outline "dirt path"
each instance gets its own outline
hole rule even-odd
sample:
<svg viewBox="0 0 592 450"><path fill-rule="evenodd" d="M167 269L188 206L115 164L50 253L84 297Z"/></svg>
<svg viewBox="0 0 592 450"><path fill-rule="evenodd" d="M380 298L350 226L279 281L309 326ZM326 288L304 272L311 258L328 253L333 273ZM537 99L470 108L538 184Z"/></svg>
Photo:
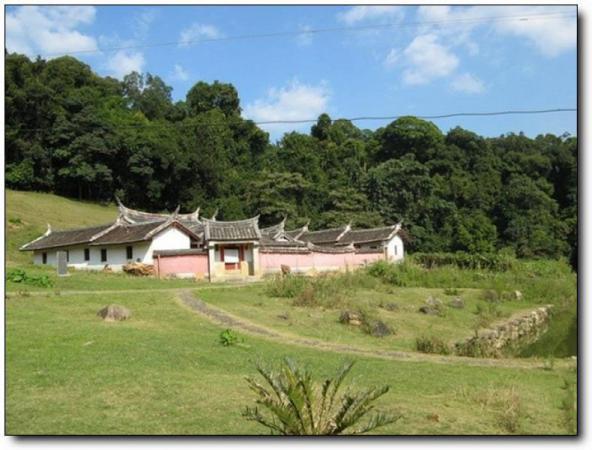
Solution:
<svg viewBox="0 0 592 450"><path fill-rule="evenodd" d="M490 359L453 356L432 355L414 352L379 350L374 350L324 341L312 338L305 338L298 336L281 333L233 315L198 298L190 290L180 290L178 297L185 306L205 317L215 324L235 329L250 334L286 344L299 346L340 353L347 353L371 357L393 360L447 364L459 364L477 366L533 369L543 369L543 361L526 359ZM575 363L568 360L560 360L559 365L563 367Z"/></svg>
<svg viewBox="0 0 592 450"><path fill-rule="evenodd" d="M153 288L109 289L87 290L51 290L51 289L35 291L15 291L5 292L5 297L10 298L10 297L51 296L83 295L110 294L140 293L151 292L176 292L194 288L186 286L187 287ZM253 284L253 282L247 283L238 283L213 285L207 284L196 284L195 289L200 288L207 287L207 289L220 289L232 287L242 287Z"/></svg>

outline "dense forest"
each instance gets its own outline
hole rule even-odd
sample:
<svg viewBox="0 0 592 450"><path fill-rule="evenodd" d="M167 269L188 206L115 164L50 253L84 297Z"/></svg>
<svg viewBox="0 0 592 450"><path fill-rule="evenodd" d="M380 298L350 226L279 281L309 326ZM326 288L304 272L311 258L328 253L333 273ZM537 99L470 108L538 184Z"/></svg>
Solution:
<svg viewBox="0 0 592 450"><path fill-rule="evenodd" d="M338 226L351 222L354 227L375 226L402 221L410 237L409 249L423 252L462 251L481 253L504 250L522 257L569 257L575 267L577 259L577 137L546 134L532 138L512 133L489 139L458 127L444 134L432 123L408 115L374 131L359 128L348 120L334 120L323 113L308 133L287 132L278 143L271 143L268 134L241 116L240 97L232 84L197 82L187 93L185 101L172 102L171 89L157 75L132 73L120 81L93 73L89 66L71 57L33 61L20 54L5 54L6 186L13 189L43 191L87 200L112 201L115 194L132 207L157 211L174 209L178 203L186 212L200 205L205 215L219 209L219 219L235 219L260 214L262 224L272 224L287 215L289 228L310 221L310 229Z"/></svg>

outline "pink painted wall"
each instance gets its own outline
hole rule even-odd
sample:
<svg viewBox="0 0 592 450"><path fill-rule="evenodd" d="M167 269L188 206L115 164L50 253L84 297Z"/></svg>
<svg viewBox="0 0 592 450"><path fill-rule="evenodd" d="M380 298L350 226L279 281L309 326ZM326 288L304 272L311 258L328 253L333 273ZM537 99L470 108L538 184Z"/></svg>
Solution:
<svg viewBox="0 0 592 450"><path fill-rule="evenodd" d="M338 269L348 267L353 268L379 260L384 259L383 253L372 253L358 254L353 252L347 253L328 253L312 252L307 254L260 253L260 263L262 272L272 272L280 270L281 265L287 265L294 271L306 271L314 268L319 269Z"/></svg>
<svg viewBox="0 0 592 450"><path fill-rule="evenodd" d="M166 256L154 257L154 263L160 276L164 276L181 273L198 273L206 277L208 273L208 254L199 254L197 255L184 255Z"/></svg>

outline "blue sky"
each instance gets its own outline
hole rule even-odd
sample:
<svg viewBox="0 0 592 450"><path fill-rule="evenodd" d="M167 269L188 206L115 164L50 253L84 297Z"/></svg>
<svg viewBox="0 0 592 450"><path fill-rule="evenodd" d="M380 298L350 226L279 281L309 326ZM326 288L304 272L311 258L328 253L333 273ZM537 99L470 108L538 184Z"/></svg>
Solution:
<svg viewBox="0 0 592 450"><path fill-rule="evenodd" d="M232 83L238 90L244 115L256 121L314 118L326 111L333 117L386 116L407 114L430 115L469 111L489 111L575 107L577 100L576 8L566 6L469 6L457 7L435 6L342 6L84 6L74 7L28 6L6 8L6 44L9 51L48 57L70 53L89 64L97 73L121 78L131 70L157 74L173 87L174 100L182 99L194 82L219 80ZM433 121L444 131L458 125L487 136L522 131L531 137L544 132L576 134L576 112L541 115L442 119ZM273 32L294 31L336 27L377 27L354 31L307 34L283 37L231 40L193 44L186 41ZM309 131L310 124L300 125L262 125L276 139L289 130ZM110 51L103 49L165 42L173 45ZM356 122L359 127L375 129L389 121ZM95 48L95 53L71 53Z"/></svg>

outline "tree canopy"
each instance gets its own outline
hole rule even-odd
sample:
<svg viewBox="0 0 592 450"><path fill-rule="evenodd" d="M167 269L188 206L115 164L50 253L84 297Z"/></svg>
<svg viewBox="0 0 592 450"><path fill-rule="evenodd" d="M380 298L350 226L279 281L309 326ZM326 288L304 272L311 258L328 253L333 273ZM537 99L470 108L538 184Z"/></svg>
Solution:
<svg viewBox="0 0 592 450"><path fill-rule="evenodd" d="M355 227L381 226L401 221L411 237L410 250L488 252L509 248L522 257L569 257L575 268L577 261L577 137L544 134L533 139L514 132L491 139L458 127L444 133L433 123L406 115L375 131L361 129L349 121L321 114L309 133L290 132L274 145L266 132L241 116L239 93L231 83L198 81L190 88L184 101L172 102L172 89L158 75L131 72L122 81L96 75L87 65L71 57L31 60L23 55L7 54L5 68L6 92L6 185L13 189L45 191L95 201L111 201L115 193L133 207L154 210L173 210L179 203L185 211L201 206L207 214L218 208L220 219L235 219L260 213L263 226L288 217L288 228L310 222L311 229L352 223Z"/></svg>

